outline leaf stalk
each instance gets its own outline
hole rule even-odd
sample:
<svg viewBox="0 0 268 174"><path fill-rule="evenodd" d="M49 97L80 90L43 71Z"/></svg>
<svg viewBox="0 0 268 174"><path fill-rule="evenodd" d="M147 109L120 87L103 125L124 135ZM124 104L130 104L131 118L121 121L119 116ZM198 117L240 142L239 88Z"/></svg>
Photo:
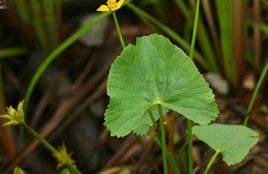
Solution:
<svg viewBox="0 0 268 174"><path fill-rule="evenodd" d="M216 151L210 160L204 172L204 174L207 174L212 165L219 153L219 151Z"/></svg>
<svg viewBox="0 0 268 174"><path fill-rule="evenodd" d="M188 173L191 174L193 173L193 167L192 150L193 146L192 141L192 121L188 119L187 118L187 122L188 138ZM200 0L197 0L197 2L195 12L195 16L193 30L192 38L191 43L190 55L190 59L193 59L194 51L194 49L196 38L197 29L198 25L199 11L200 5Z"/></svg>
<svg viewBox="0 0 268 174"><path fill-rule="evenodd" d="M21 123L21 125L31 134L43 145L49 150L52 154L59 153L57 149L54 147L41 136L34 130L25 122ZM73 164L67 164L66 167L70 170L71 174L81 174L81 171L80 173Z"/></svg>
<svg viewBox="0 0 268 174"><path fill-rule="evenodd" d="M115 24L118 34L120 41L121 44L123 49L125 48L125 45L122 35L119 25L115 11L112 12L112 13Z"/></svg>
<svg viewBox="0 0 268 174"><path fill-rule="evenodd" d="M187 139L188 143L188 172L189 174L193 174L193 165L192 150L193 146L192 137L192 121L188 119L187 120L187 125L188 137L188 141Z"/></svg>
<svg viewBox="0 0 268 174"><path fill-rule="evenodd" d="M192 38L191 42L190 57L192 59L193 59L194 49L196 39L196 35L198 26L199 12L200 4L200 0L197 0L196 8L195 12L194 25Z"/></svg>
<svg viewBox="0 0 268 174"><path fill-rule="evenodd" d="M159 103L158 105L159 115L160 120L161 132L161 144L162 152L163 164L164 174L167 174L168 172L167 157L167 152L166 139L165 135L164 120L162 109L162 107Z"/></svg>

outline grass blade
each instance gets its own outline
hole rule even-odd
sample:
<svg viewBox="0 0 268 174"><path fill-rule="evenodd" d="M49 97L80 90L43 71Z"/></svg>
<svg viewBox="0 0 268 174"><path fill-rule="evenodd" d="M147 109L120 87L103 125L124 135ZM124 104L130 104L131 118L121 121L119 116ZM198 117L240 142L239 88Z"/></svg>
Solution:
<svg viewBox="0 0 268 174"><path fill-rule="evenodd" d="M261 48L261 43L260 26L260 4L259 0L255 0L253 1L254 15L254 68L255 72L259 72L258 71L260 64Z"/></svg>
<svg viewBox="0 0 268 174"><path fill-rule="evenodd" d="M236 71L237 83L238 81L239 85L242 80L242 77L244 73L245 61L245 60L246 32L247 28L246 23L246 14L247 0L241 1L242 0L238 0L236 1L232 1L233 9L232 7L233 27L233 45L234 47L233 52L235 61Z"/></svg>
<svg viewBox="0 0 268 174"><path fill-rule="evenodd" d="M231 85L233 89L236 89L237 85L237 79L236 74L235 63L233 53L233 38L232 17L232 9L231 0L217 0L216 2L215 0L218 10L218 16L219 20L220 34L221 44L223 56L223 62L225 73L225 74Z"/></svg>
<svg viewBox="0 0 268 174"><path fill-rule="evenodd" d="M28 50L24 48L7 48L3 49L0 49L0 60L4 58L15 56L19 56L22 55L27 54Z"/></svg>
<svg viewBox="0 0 268 174"><path fill-rule="evenodd" d="M210 30L214 47L219 66L220 66L221 70L223 70L222 65L222 55L221 51L219 38L217 32L217 31L214 20L213 19L213 14L212 16L210 1L208 0L202 0L201 2L203 7L206 19L208 23L208 26Z"/></svg>
<svg viewBox="0 0 268 174"><path fill-rule="evenodd" d="M49 50L53 50L58 44L58 34L57 30L55 14L56 6L56 1L54 0L42 0L42 1L44 8L44 22L47 32L48 36L48 40L49 44L48 43L49 49Z"/></svg>
<svg viewBox="0 0 268 174"><path fill-rule="evenodd" d="M36 33L38 39L42 47L45 52L48 52L47 45L46 35L45 32L43 23L41 19L41 14L39 0L30 0L30 4L31 12L33 23L33 27Z"/></svg>
<svg viewBox="0 0 268 174"><path fill-rule="evenodd" d="M18 14L23 22L27 24L29 24L30 20L30 16L29 12L27 8L26 1L22 0L18 0L16 1L12 1L14 2L17 9Z"/></svg>

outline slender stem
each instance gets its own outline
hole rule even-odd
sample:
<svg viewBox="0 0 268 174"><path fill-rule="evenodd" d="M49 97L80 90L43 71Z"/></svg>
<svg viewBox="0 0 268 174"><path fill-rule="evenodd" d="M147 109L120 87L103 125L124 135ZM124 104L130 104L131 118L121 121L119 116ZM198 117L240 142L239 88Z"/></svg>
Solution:
<svg viewBox="0 0 268 174"><path fill-rule="evenodd" d="M253 108L254 103L258 92L263 81L268 69L268 60L263 70L262 71L261 75L258 81L255 89L254 90L253 95L250 101L250 103L247 110L247 115L244 121L244 126L247 126L249 118L249 114L250 114Z"/></svg>
<svg viewBox="0 0 268 174"><path fill-rule="evenodd" d="M149 112L150 118L153 124L153 130L156 131L157 131L157 125L152 113L151 109Z"/></svg>
<svg viewBox="0 0 268 174"><path fill-rule="evenodd" d="M101 14L94 19L88 24L79 29L79 30L70 37L56 48L56 49L52 51L44 61L38 68L33 77L31 80L26 93L24 103L24 112L26 116L27 114L27 110L29 101L33 91L38 81L47 68L56 57L67 48L77 40L93 26L108 16L112 12L107 12Z"/></svg>
<svg viewBox="0 0 268 174"><path fill-rule="evenodd" d="M175 126L175 122L176 116L174 115L173 114L170 118L168 126L168 136L167 151L169 151L173 156L174 152L174 136ZM169 174L173 174L171 167L169 166L168 168L168 172Z"/></svg>
<svg viewBox="0 0 268 174"><path fill-rule="evenodd" d="M119 37L123 50L125 48L125 44L123 40L123 39L119 25L115 11L112 12L112 13L114 20L115 24Z"/></svg>
<svg viewBox="0 0 268 174"><path fill-rule="evenodd" d="M188 174L193 174L193 166L192 151L193 146L192 141L192 121L188 119L187 120L188 137Z"/></svg>
<svg viewBox="0 0 268 174"><path fill-rule="evenodd" d="M219 153L219 151L216 151L210 160L204 172L204 174L207 174L209 170L216 158Z"/></svg>
<svg viewBox="0 0 268 174"><path fill-rule="evenodd" d="M194 25L192 38L191 44L190 57L192 59L193 59L194 49L196 39L196 35L198 26L199 10L200 4L200 0L197 0L196 8L195 13Z"/></svg>
<svg viewBox="0 0 268 174"><path fill-rule="evenodd" d="M81 174L81 172L77 169L75 165L71 164L67 164L66 166L70 172L72 174Z"/></svg>
<svg viewBox="0 0 268 174"><path fill-rule="evenodd" d="M159 113L160 122L161 130L161 142L162 154L163 162L164 174L167 174L168 173L167 158L167 150L166 141L165 132L164 123L164 119L162 111L162 107L159 103L158 105Z"/></svg>
<svg viewBox="0 0 268 174"><path fill-rule="evenodd" d="M169 151L168 149L167 152L167 159L172 170L174 174L180 174L180 171L177 165L177 163L174 158ZM149 132L149 134L151 137L160 148L161 146L161 144L159 138L156 136L151 134L151 132Z"/></svg>
<svg viewBox="0 0 268 174"><path fill-rule="evenodd" d="M27 131L31 134L43 145L49 150L52 154L59 153L57 149L55 148L41 136L34 130L25 122L23 122L22 125ZM73 174L79 174L82 173L77 170L75 166L71 164L67 164L66 166L70 171Z"/></svg>
<svg viewBox="0 0 268 174"><path fill-rule="evenodd" d="M185 149L188 144L188 140L189 142L188 138L181 147L180 146L179 153L180 153L185 150Z"/></svg>
<svg viewBox="0 0 268 174"><path fill-rule="evenodd" d="M161 146L161 145L160 141L157 136L153 135L150 131L149 134L151 137L160 148Z"/></svg>
<svg viewBox="0 0 268 174"><path fill-rule="evenodd" d="M42 137L34 130L25 122L21 124L23 125L23 127L38 140L40 141L40 143L44 145L47 149L51 151L51 153L56 153L58 152L56 148L55 148Z"/></svg>
<svg viewBox="0 0 268 174"><path fill-rule="evenodd" d="M187 123L188 137L188 173L191 174L193 173L193 167L192 150L193 145L192 142L192 124L191 120L187 119ZM200 4L200 0L197 0L196 8L195 12L195 16L193 30L191 45L190 54L190 58L193 59L194 51L195 42L196 38L197 29L198 25L199 11Z"/></svg>

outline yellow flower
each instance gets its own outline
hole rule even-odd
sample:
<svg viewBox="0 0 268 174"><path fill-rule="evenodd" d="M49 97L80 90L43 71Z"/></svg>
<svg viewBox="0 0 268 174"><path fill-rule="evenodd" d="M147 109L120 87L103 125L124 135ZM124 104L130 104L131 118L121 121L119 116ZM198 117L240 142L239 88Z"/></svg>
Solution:
<svg viewBox="0 0 268 174"><path fill-rule="evenodd" d="M13 125L17 125L23 123L24 123L24 116L23 105L24 101L23 101L19 102L19 103L17 107L17 110L12 107L13 106L7 107L7 114L1 115L0 116L0 117L8 119L8 120L9 121L2 125L4 126Z"/></svg>
<svg viewBox="0 0 268 174"><path fill-rule="evenodd" d="M68 153L65 144L64 144L60 147L59 148L58 152L54 153L53 156L57 159L58 163L57 168L61 168L60 167L68 165L68 164L71 165L75 163L75 161L71 158L72 154L73 153Z"/></svg>
<svg viewBox="0 0 268 174"><path fill-rule="evenodd" d="M101 5L97 10L97 11L104 12L111 11L115 11L122 7L122 6L124 2L124 0L120 0L117 2L116 2L117 0L107 0L107 5Z"/></svg>

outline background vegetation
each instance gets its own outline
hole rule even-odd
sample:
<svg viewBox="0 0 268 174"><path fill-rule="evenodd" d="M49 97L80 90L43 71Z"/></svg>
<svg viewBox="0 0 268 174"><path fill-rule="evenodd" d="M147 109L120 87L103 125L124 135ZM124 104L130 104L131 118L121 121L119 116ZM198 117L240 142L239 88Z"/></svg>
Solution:
<svg viewBox="0 0 268 174"><path fill-rule="evenodd" d="M96 9L106 1L72 0L13 0L6 3L0 1L4 8L0 10L0 113L4 115L6 106L12 105L16 106L20 100L25 98L26 112L25 118L31 126L56 147L63 142L74 152L74 158L77 162L78 167L85 173L112 173L125 172L148 173L161 173L161 151L155 142L148 135L140 138L132 135L120 140L109 136L108 132L103 125L103 115L109 101L106 91L106 84L107 76L111 63L120 53L122 49L113 23L109 13L96 13ZM211 173L232 173L267 173L268 148L267 135L268 128L267 85L265 67L267 72L268 50L267 40L268 32L268 0L216 0L201 0L196 46L194 52L194 60L200 71L204 74L214 91L220 112L216 123L243 124L245 118L249 115L249 125L260 133L260 143L254 148L243 162L230 168L219 159ZM123 36L126 44L135 42L136 37L156 32L165 36L189 54L195 13L196 2L192 0L150 0L136 1L132 0L134 5L128 5L119 10L117 14ZM26 133L22 128L1 127L0 133L1 147L0 169L2 173L10 173L15 166L20 166L30 173L58 173L55 169L56 161L51 160L51 155ZM186 139L186 120L170 111L165 119L168 124L168 148L175 159L181 173L187 172L187 149L183 143ZM198 172L203 171L206 163L212 155L211 150L204 144L194 139L194 170ZM262 81L257 83L261 76ZM216 77L211 80L211 76Z"/></svg>

